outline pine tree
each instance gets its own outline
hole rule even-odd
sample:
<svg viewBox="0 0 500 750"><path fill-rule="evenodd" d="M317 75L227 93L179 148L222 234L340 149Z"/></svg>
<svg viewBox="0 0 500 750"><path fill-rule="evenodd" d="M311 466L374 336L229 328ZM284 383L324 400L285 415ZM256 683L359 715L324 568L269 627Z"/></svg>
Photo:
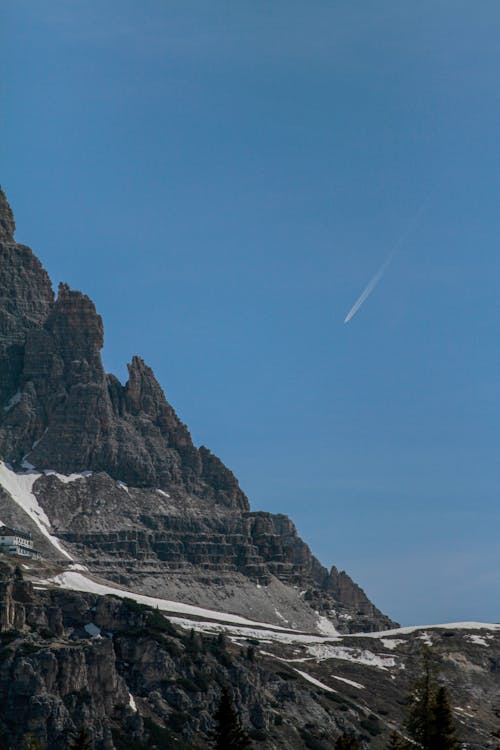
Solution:
<svg viewBox="0 0 500 750"><path fill-rule="evenodd" d="M215 719L216 725L213 733L214 745L215 750L244 750L252 745L249 735L243 730L236 711L228 688L224 687L222 691L219 706L215 715Z"/></svg>
<svg viewBox="0 0 500 750"><path fill-rule="evenodd" d="M431 662L431 654L430 649L426 647L423 651L423 666L422 675L415 685L409 699L409 711L407 726L411 738L415 744L423 750L458 750L460 744L456 736L453 720L446 689L439 686L436 680L436 671Z"/></svg>
<svg viewBox="0 0 500 750"><path fill-rule="evenodd" d="M433 725L429 744L430 750L458 750L460 745L455 733L455 729L447 692L444 687L440 687L436 694L433 709Z"/></svg>
<svg viewBox="0 0 500 750"><path fill-rule="evenodd" d="M335 745L335 750L360 750L359 744L356 738L352 735L344 732L341 736L337 738Z"/></svg>
<svg viewBox="0 0 500 750"><path fill-rule="evenodd" d="M435 670L431 662L431 656L429 648L425 647L423 650L423 664L422 675L415 684L409 698L409 707L407 723L407 727L411 737L423 750L430 750L430 739L433 732L434 716L433 711L437 689L435 679Z"/></svg>

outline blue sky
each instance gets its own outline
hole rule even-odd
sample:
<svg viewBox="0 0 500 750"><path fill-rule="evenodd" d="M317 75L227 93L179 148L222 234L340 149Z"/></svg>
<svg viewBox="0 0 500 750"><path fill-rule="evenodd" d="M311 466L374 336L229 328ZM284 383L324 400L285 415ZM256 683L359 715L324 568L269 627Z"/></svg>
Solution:
<svg viewBox="0 0 500 750"><path fill-rule="evenodd" d="M1 5L1 180L17 216L17 239L33 246L52 276L90 294L105 320L105 366L125 380L127 361L137 352L149 363L198 444L206 444L235 471L254 508L288 513L323 564L345 568L384 611L405 624L470 619L499 620L500 549L498 385L499 381L498 44L499 3L454 0L358 2L295 0L147 0L3 1ZM348 326L344 316L402 235L407 237L378 287Z"/></svg>

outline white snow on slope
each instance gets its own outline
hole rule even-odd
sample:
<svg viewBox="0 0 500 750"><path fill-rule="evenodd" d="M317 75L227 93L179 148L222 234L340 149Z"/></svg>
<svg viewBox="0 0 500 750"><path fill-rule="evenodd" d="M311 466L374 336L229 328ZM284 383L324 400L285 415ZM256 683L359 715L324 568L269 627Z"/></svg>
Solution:
<svg viewBox="0 0 500 750"><path fill-rule="evenodd" d="M300 675L306 680L312 684L324 690L332 693L336 693L337 691L314 678L307 673L296 669L293 670Z"/></svg>
<svg viewBox="0 0 500 750"><path fill-rule="evenodd" d="M454 622L442 624L409 626L384 631L370 632L361 632L353 634L346 634L345 637L354 638L363 638L380 639L394 636L411 634L415 632L437 629L458 630L481 630L500 631L500 623L488 623L471 621L469 622Z"/></svg>
<svg viewBox="0 0 500 750"><path fill-rule="evenodd" d="M365 689L365 686L361 684L351 680L335 675L330 675L335 679L341 681L356 688L361 689Z"/></svg>
<svg viewBox="0 0 500 750"><path fill-rule="evenodd" d="M36 497L33 492L33 486L36 481L41 475L40 473L32 472L21 474L16 473L4 463L0 460L0 483L12 498L30 517L38 527L40 531L58 551L68 559L73 560L71 556L62 546L58 539L50 533L51 525L49 518L39 504Z"/></svg>
<svg viewBox="0 0 500 750"><path fill-rule="evenodd" d="M476 645L479 645L487 647L491 644L485 639L490 639L493 637L489 634L482 636L475 634L471 634L464 637L468 640L468 641Z"/></svg>
<svg viewBox="0 0 500 750"><path fill-rule="evenodd" d="M383 646L388 649L391 650L395 649L397 646L405 643L405 639L389 639L381 638L380 641Z"/></svg>
<svg viewBox="0 0 500 750"><path fill-rule="evenodd" d="M18 391L13 395L9 401L3 408L5 412L7 412L11 409L17 404L21 402L22 395L20 391Z"/></svg>
<svg viewBox="0 0 500 750"><path fill-rule="evenodd" d="M277 626L261 623L263 629L256 629L246 626L237 626L231 625L226 622L227 616L219 612L220 622L193 621L185 618L177 617L169 617L173 623L177 624L185 628L192 628L199 632L211 632L215 633L224 632L231 636L238 638L251 638L257 640L261 643L277 642L289 645L298 644L324 643L325 639L323 636L305 634L295 631L287 631ZM302 661L305 659L298 659L294 661ZM274 630L269 630L265 628L274 628Z"/></svg>
<svg viewBox="0 0 500 750"><path fill-rule="evenodd" d="M280 620L286 624L289 624L289 621L281 614L277 608L274 609L275 613Z"/></svg>
<svg viewBox="0 0 500 750"><path fill-rule="evenodd" d="M137 712L137 710L136 703L132 694L130 692L129 694L129 705L133 712Z"/></svg>
<svg viewBox="0 0 500 750"><path fill-rule="evenodd" d="M330 659L336 659L348 661L374 667L385 670L396 666L396 658L382 654L377 654L364 649L358 649L341 646L331 645L324 643L322 644L313 644L306 647L306 651L318 661Z"/></svg>
<svg viewBox="0 0 500 750"><path fill-rule="evenodd" d="M139 603L155 608L168 613L180 613L197 617L203 617L227 623L232 623L244 626L260 626L275 629L281 631L285 629L271 624L254 621L235 615L205 609L192 605L139 594L96 582L78 572L72 571L67 571L52 578L39 582L44 585L53 584L67 589L103 595L112 595L132 599ZM191 628L200 623L188 621ZM292 642L295 638L295 634L290 634ZM255 631L260 634L264 631ZM250 631L243 631L244 634Z"/></svg>
<svg viewBox="0 0 500 750"><path fill-rule="evenodd" d="M317 623L317 628L320 633L325 636L335 637L339 635L338 631L336 629L331 621L327 617L319 615Z"/></svg>
<svg viewBox="0 0 500 750"><path fill-rule="evenodd" d="M54 470L48 469L49 470L44 470L43 474L46 476L56 476L58 480L65 484L71 483L80 479L85 478L91 476L93 472L89 471L85 471L80 473L73 473L68 475L64 475L59 473Z"/></svg>

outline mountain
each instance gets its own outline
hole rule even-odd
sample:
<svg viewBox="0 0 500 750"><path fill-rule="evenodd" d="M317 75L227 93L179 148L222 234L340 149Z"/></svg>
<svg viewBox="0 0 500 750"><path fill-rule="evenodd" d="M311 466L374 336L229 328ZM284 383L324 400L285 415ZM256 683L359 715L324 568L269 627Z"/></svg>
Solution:
<svg viewBox="0 0 500 750"><path fill-rule="evenodd" d="M46 561L31 561L16 569L13 561L2 560L0 572L0 747L21 750L31 734L44 750L68 750L68 734L86 728L96 750L197 750L210 747L209 738L223 685L230 685L240 720L252 738L254 750L332 750L341 732L353 733L363 750L385 750L394 731L405 735L405 699L422 669L422 647L428 647L434 669L450 693L455 721L463 750L497 750L499 729L500 625L466 623L324 637L305 634L172 602L156 600L93 582L81 572L65 572Z"/></svg>
<svg viewBox="0 0 500 750"><path fill-rule="evenodd" d="M300 538L290 518L252 510L233 473L205 447L196 448L146 363L135 356L125 386L104 371L101 358L104 325L90 298L62 283L55 297L49 277L32 251L14 240L15 220L4 193L0 192L0 521L34 545L40 556L21 558L0 547L0 712L0 750L69 750L71 736L87 731L94 750L197 750L208 747L222 687L229 686L242 724L260 750L330 750L343 732L354 734L363 750L385 750L394 731L405 736L405 699L421 669L423 647L428 648L433 666L449 693L463 750L497 750L500 736L500 624L469 623L399 628L377 609L347 573L325 569Z"/></svg>
<svg viewBox="0 0 500 750"><path fill-rule="evenodd" d="M44 558L55 560L72 558L93 572L135 590L249 616L256 612L267 622L312 630L345 631L378 630L393 626L345 572L324 569L298 535L293 523L284 515L253 511L234 474L207 448L194 446L190 433L167 400L150 367L136 356L128 366L129 379L123 386L115 376L105 373L102 362L103 322L90 298L62 283L55 297L48 274L30 249L14 240L15 220L5 195L0 191L0 460L0 517L4 523L31 531Z"/></svg>

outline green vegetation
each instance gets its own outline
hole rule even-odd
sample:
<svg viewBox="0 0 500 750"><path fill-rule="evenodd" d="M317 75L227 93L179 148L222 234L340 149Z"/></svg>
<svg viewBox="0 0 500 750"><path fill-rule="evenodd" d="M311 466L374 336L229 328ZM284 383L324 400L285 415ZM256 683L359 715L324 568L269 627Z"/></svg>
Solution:
<svg viewBox="0 0 500 750"><path fill-rule="evenodd" d="M215 728L212 739L214 750L244 750L251 747L251 741L248 733L243 730L230 693L228 687L223 687L219 704L215 717Z"/></svg>
<svg viewBox="0 0 500 750"><path fill-rule="evenodd" d="M412 688L408 701L408 716L406 724L409 740L392 733L386 750L413 750L417 747L421 750L459 750L460 744L457 737L446 688L438 683L436 666L432 662L432 651L427 647L423 649L421 675Z"/></svg>
<svg viewBox="0 0 500 750"><path fill-rule="evenodd" d="M424 750L457 750L459 746L454 727L446 688L438 685L436 677L436 669L431 660L431 652L429 648L424 648L423 655L422 674L415 684L410 694L407 727L410 737L418 747Z"/></svg>

